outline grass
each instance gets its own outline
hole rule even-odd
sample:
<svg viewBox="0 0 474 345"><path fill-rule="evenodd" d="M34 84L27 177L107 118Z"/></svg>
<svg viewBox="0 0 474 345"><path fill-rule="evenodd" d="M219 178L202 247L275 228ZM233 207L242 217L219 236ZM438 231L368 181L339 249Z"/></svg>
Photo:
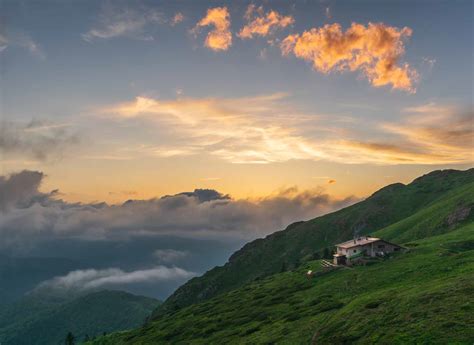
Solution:
<svg viewBox="0 0 474 345"><path fill-rule="evenodd" d="M351 238L356 230L363 234L378 234L390 240L404 242L452 230L463 224L473 220L473 211L468 219L462 219L463 209L474 206L474 168L466 171L445 170L433 172L417 179L408 185L394 184L381 189L365 200L339 211L305 222L300 222L290 225L286 230L273 233L265 238L256 240L247 244L240 250L233 254L226 265L212 269L202 276L192 279L175 291L154 314L154 318L232 290L254 281L288 269L294 269L304 262L315 258L337 243Z"/></svg>
<svg viewBox="0 0 474 345"><path fill-rule="evenodd" d="M421 210L410 216L381 230L374 233L374 235L397 242L405 242L416 239L423 238L446 232L454 229L461 223L467 223L474 220L474 212L467 211L474 208L474 183L470 183L446 193L441 200L437 200Z"/></svg>
<svg viewBox="0 0 474 345"><path fill-rule="evenodd" d="M93 345L120 344L347 344L472 344L474 340L474 303L469 296L474 296L474 224L470 223L456 230L443 234L411 242L409 252L396 254L384 260L375 261L369 265L338 269L327 272L322 271L319 260L308 262L293 271L276 274L259 280L240 288L158 318L144 327L133 331L112 334L94 341ZM309 279L305 276L306 269L311 269L316 272L315 278Z"/></svg>
<svg viewBox="0 0 474 345"><path fill-rule="evenodd" d="M93 345L126 344L406 344L472 344L474 340L474 304L468 297L474 295L474 169L465 172L437 171L417 179L409 185L397 184L385 187L364 201L334 213L310 221L293 224L286 229L250 243L233 255L225 266L215 268L201 277L192 280L180 288L169 298L160 312L154 314L153 320L142 328L99 338ZM367 261L364 266L324 271L319 260L310 260L328 246L351 237L354 229L407 245L409 252L395 254L387 258ZM316 272L314 279L308 279L304 273L309 269Z"/></svg>

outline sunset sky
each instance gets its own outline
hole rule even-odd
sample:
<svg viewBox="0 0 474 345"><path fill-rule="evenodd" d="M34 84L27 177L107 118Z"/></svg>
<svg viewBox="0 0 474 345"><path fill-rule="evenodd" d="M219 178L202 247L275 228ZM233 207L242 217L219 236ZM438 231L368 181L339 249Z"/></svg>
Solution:
<svg viewBox="0 0 474 345"><path fill-rule="evenodd" d="M352 1L267 1L263 2L145 1L50 1L47 7L36 1L3 1L1 10L2 136L0 140L0 168L3 176L24 169L41 171L47 175L40 188L45 192L58 188L64 200L122 202L128 199L144 199L201 188L212 188L236 198L261 198L291 187L308 190L320 187L335 197L364 196L391 182L407 182L420 174L439 168L468 168L472 162L472 3L468 1L442 1L388 2L366 1L355 6Z"/></svg>
<svg viewBox="0 0 474 345"><path fill-rule="evenodd" d="M473 162L473 36L472 1L358 1L232 1L36 1L3 0L0 7L0 256L60 257L79 262L88 271L74 271L54 283L80 278L75 284L87 286L96 280L110 287L163 298L188 279L226 261L230 254L247 242L285 228L292 222L310 219L357 202L382 187L395 182L409 183L415 178L437 169L469 169Z"/></svg>

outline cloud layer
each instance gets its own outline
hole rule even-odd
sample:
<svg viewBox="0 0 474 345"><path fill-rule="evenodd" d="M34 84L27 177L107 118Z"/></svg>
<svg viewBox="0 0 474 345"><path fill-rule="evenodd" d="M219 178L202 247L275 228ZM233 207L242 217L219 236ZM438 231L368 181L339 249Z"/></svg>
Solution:
<svg viewBox="0 0 474 345"><path fill-rule="evenodd" d="M146 119L160 128L167 128L175 134L177 139L173 144L148 149L148 154L163 157L180 156L207 153L233 163L260 164L289 161L295 159L323 160L349 164L436 164L467 163L472 161L471 144L467 137L472 134L472 112L445 105L434 105L425 112L403 111L399 120L388 122L360 123L357 119L334 115L314 114L301 111L286 102L287 94L276 94L242 98L181 98L173 100L162 100L139 96L133 101L119 104L103 109L102 113L122 121L133 121L137 119ZM380 136L370 140L363 131L369 127ZM455 135L448 133L449 123L457 125ZM441 144L450 136L449 146Z"/></svg>
<svg viewBox="0 0 474 345"><path fill-rule="evenodd" d="M281 50L284 55L293 54L297 57L312 63L315 70L325 73L333 71L360 71L365 75L372 85L377 87L391 85L393 89L399 89L415 93L414 83L417 78L417 72L407 64L400 64L399 60L404 53L405 40L411 36L412 30L406 27L400 29L380 23L370 23L366 26L354 22L344 33L340 24L336 23L326 25L320 28L314 28L301 34L288 35L281 44Z"/></svg>
<svg viewBox="0 0 474 345"><path fill-rule="evenodd" d="M131 284L150 283L155 283L164 281L189 279L197 274L187 271L178 267L157 266L153 268L126 272L118 268L100 269L91 269L71 271L67 275L53 278L40 284L37 289L84 290L127 285Z"/></svg>
<svg viewBox="0 0 474 345"><path fill-rule="evenodd" d="M340 208L354 202L354 198L334 199L321 190L301 191L295 188L286 189L268 197L254 200L237 200L212 190L202 190L146 200L130 200L120 205L67 203L57 198L58 193L43 193L38 190L44 175L33 171L24 171L0 179L0 195L4 196L1 201L0 234L0 248L12 246L33 245L38 241L73 238L92 241L115 240L120 241L135 237L162 235L208 239L227 238L252 239L283 228L294 221L306 219ZM174 253L157 253L163 259Z"/></svg>
<svg viewBox="0 0 474 345"><path fill-rule="evenodd" d="M205 17L200 20L192 31L193 33L197 34L202 27L212 26L213 28L207 35L205 41L205 46L215 51L224 51L230 48L232 44L232 34L230 30L230 15L227 7L217 7L208 9Z"/></svg>

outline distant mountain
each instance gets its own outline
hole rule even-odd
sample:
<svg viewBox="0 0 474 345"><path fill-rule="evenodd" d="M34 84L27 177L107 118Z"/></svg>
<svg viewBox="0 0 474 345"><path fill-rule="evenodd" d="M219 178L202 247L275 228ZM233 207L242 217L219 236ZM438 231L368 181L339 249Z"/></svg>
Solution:
<svg viewBox="0 0 474 345"><path fill-rule="evenodd" d="M465 171L449 170L435 171L416 179L408 185L397 183L384 187L365 200L336 212L305 222L298 222L289 226L283 231L276 232L263 239L258 239L249 243L232 255L224 266L214 268L202 276L194 278L176 290L165 302L156 315L172 311L213 297L244 285L256 279L260 279L287 269L295 268L302 262L320 257L336 243L352 238L353 234L372 234L379 230L386 228L383 233L386 238L403 241L420 238L454 228L474 218L473 208L474 200L473 194L474 168ZM410 222L410 218L423 208L425 212L425 223L420 224L417 230L403 235L394 224L401 221ZM445 197L453 200L438 209L429 207Z"/></svg>
<svg viewBox="0 0 474 345"><path fill-rule="evenodd" d="M0 345L45 345L64 344L64 340L68 332L72 332L78 342L106 333L133 328L142 325L153 310L161 303L157 300L146 297L133 295L122 291L103 290L79 296L71 299L61 295L33 293L10 305L0 310Z"/></svg>
<svg viewBox="0 0 474 345"><path fill-rule="evenodd" d="M306 222L297 223L285 230L248 244L234 255L224 267L214 269L182 286L155 314L152 321L135 330L112 334L93 341L92 345L171 344L374 344L472 344L474 340L474 305L468 297L474 294L474 169L466 171L436 171L415 180L409 185L396 184L383 188L364 201L340 211ZM328 271L323 268L318 258L328 246L352 237L354 232L382 237L404 245L408 250L383 259L367 260L365 264L348 268L344 267ZM314 279L306 276L307 269L316 272Z"/></svg>
<svg viewBox="0 0 474 345"><path fill-rule="evenodd" d="M22 297L27 292L31 290L42 281L50 279L56 276L61 276L66 274L71 271L85 267L82 263L72 260L64 258L46 257L11 257L0 254L0 305L10 303Z"/></svg>

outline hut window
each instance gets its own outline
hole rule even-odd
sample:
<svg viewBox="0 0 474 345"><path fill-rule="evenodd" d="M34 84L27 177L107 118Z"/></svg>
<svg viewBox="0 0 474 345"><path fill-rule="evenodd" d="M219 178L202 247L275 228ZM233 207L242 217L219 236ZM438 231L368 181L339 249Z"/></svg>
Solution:
<svg viewBox="0 0 474 345"><path fill-rule="evenodd" d="M401 249L396 247L395 246L394 251L399 251Z"/></svg>
<svg viewBox="0 0 474 345"><path fill-rule="evenodd" d="M381 244L383 245L378 245L378 248L381 249L385 248L385 245Z"/></svg>

